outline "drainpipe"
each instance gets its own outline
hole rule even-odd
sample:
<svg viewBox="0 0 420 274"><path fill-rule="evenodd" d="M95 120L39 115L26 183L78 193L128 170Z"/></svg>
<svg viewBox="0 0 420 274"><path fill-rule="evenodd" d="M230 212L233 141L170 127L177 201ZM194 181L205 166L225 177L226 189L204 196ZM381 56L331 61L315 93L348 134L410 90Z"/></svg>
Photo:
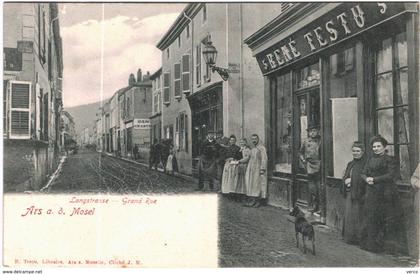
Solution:
<svg viewBox="0 0 420 274"><path fill-rule="evenodd" d="M184 10L183 15L191 24L190 32L191 42L191 49L190 68L190 75L191 75L190 79L191 83L190 87L190 91L191 95L193 92L194 78L194 64L194 26L192 18L188 17ZM191 148L188 148L192 156L192 137L193 133L192 124L192 112L191 110L190 119L191 122L189 126L190 130L189 139L191 135L191 140L188 140L188 145L190 146L191 144Z"/></svg>
<svg viewBox="0 0 420 274"><path fill-rule="evenodd" d="M240 5L240 76L239 74L240 80L239 78L241 104L241 137L244 138L244 95L243 86L244 88L243 79L244 79L243 74L243 24L243 6L241 2Z"/></svg>

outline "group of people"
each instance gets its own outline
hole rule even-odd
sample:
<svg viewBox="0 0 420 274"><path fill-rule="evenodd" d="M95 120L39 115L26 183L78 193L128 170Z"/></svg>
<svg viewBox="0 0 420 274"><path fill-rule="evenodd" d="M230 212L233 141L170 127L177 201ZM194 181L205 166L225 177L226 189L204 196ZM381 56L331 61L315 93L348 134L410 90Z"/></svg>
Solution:
<svg viewBox="0 0 420 274"><path fill-rule="evenodd" d="M156 171L159 166L163 169L165 173L173 175L178 172L178 168L177 159L176 159L174 146L171 139L162 139L159 141L155 138L150 148L149 163L149 169L154 168Z"/></svg>
<svg viewBox="0 0 420 274"><path fill-rule="evenodd" d="M267 165L267 153L257 134L251 135L251 147L245 138L240 139L239 146L236 145L237 139L235 135L231 135L227 145L217 141L214 135L208 134L207 138L201 147L200 153L199 170L199 181L198 190L203 190L205 181L209 182L209 189L213 191L216 181L221 181L220 192L237 200L241 200L246 207L258 207L263 204L267 193L267 175L266 171ZM222 161L221 165L218 163Z"/></svg>
<svg viewBox="0 0 420 274"><path fill-rule="evenodd" d="M404 226L401 206L398 197L396 182L400 179L399 164L395 158L387 154L387 148L388 143L386 139L379 135L372 138L370 144L373 153L371 157L366 157L363 143L355 141L351 147L353 159L347 166L343 177L342 192L345 198L345 214L343 232L344 242L351 244L358 244L363 249L374 252L381 252L385 249L385 242L389 239L397 240L404 239Z"/></svg>

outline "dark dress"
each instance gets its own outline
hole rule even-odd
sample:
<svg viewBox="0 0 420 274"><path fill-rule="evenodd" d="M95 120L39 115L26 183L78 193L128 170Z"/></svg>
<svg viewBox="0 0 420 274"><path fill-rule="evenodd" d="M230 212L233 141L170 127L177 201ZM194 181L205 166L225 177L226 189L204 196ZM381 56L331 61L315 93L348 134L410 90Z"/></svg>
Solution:
<svg viewBox="0 0 420 274"><path fill-rule="evenodd" d="M404 249L405 244L405 227L403 223L402 209L399 201L398 192L396 186L395 181L400 178L399 167L397 160L393 157L385 154L383 155L374 155L368 159L365 167L362 172L362 177L365 182L367 177L373 177L374 181L373 185L366 184L366 192L363 210L364 220L361 232L360 245L362 249L374 252L381 252L385 251L393 253L405 253ZM385 241L396 243L393 248L392 246L385 247Z"/></svg>
<svg viewBox="0 0 420 274"><path fill-rule="evenodd" d="M354 160L348 163L343 178L342 193L346 200L345 207L345 213L343 231L343 235L345 243L354 244L358 244L360 239L360 232L362 220L362 216L361 211L363 207L363 199L365 194L366 188L366 182L362 180L361 174L366 162L366 158L362 156L362 158ZM350 188L346 187L344 182L347 178L351 178Z"/></svg>

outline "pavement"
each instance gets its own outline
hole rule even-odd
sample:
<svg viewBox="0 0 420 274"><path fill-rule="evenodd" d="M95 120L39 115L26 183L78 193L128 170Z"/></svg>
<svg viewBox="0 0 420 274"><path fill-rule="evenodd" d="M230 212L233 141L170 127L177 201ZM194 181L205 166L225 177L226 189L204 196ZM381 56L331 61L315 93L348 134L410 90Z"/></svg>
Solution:
<svg viewBox="0 0 420 274"><path fill-rule="evenodd" d="M269 206L254 208L243 207L241 203L223 195L219 194L219 267L413 267L416 263L408 257L400 257L383 254L377 254L362 250L357 246L344 243L339 232L335 231L324 225L315 225L316 241L316 256L309 252L304 254L301 248L296 247L294 225L290 220L287 210ZM78 154L70 156L63 162L60 173L45 191L51 193L96 193L145 194L154 193L169 194L202 193L194 191L197 185L196 179L182 174L171 176L157 170L150 170L147 164L90 151L82 151Z"/></svg>

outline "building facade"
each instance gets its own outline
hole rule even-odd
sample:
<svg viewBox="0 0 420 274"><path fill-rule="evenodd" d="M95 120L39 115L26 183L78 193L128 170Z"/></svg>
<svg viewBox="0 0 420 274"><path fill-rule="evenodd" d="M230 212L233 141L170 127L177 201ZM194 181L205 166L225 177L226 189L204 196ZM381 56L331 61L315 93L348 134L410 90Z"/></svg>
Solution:
<svg viewBox="0 0 420 274"><path fill-rule="evenodd" d="M248 137L255 132L264 138L264 120L260 113L264 110L263 95L255 91L263 90L264 84L259 68L248 47L244 44L243 40L280 13L285 6L280 3L273 3L261 5L249 3L194 3L188 5L179 16L171 27L156 45L162 52L163 98L162 119L163 130L162 134L163 138L173 139L180 172L191 174L195 173L201 145L208 133L214 134L220 137L234 134L238 137ZM206 63L202 53L205 46L210 40L218 52L216 66L224 67L229 70L229 77L227 81L223 81L219 74L213 72Z"/></svg>
<svg viewBox="0 0 420 274"><path fill-rule="evenodd" d="M419 162L419 74L418 7L416 3L303 3L295 4L245 40L255 56L264 77L264 89L259 92L264 93L266 139L269 162L269 203L290 208L296 203L304 207L308 204L308 177L299 161L299 149L307 137L306 129L314 124L320 128L321 144L320 156L321 160L321 221L341 230L343 223L344 203L339 190L342 183L341 178L346 165L352 158L350 150L352 143L357 140L364 142L368 154L372 154L369 142L371 137L379 133L389 141L388 152L400 161L401 180L397 183L406 219L402 226L406 227L408 248L412 255L418 248L418 238L414 237L419 218L413 215L412 191L410 185L410 178ZM394 243L396 249L403 250L405 242Z"/></svg>
<svg viewBox="0 0 420 274"><path fill-rule="evenodd" d="M75 125L74 120L70 113L62 109L61 114L61 123L60 121L61 129L61 143L60 147L64 149L66 149L71 143L76 142L76 136Z"/></svg>
<svg viewBox="0 0 420 274"><path fill-rule="evenodd" d="M23 190L38 190L45 181L47 176L53 172L58 163L60 148L60 122L62 106L62 81L63 73L62 48L57 3L5 3L4 8L4 23L3 44L4 48L3 103L4 173L4 191Z"/></svg>
<svg viewBox="0 0 420 274"><path fill-rule="evenodd" d="M162 68L161 68L151 75L150 79L152 82L152 113L150 117L150 124L151 128L150 137L150 143L153 144L153 141L156 140L160 141L162 137L162 106L163 108L162 99Z"/></svg>

